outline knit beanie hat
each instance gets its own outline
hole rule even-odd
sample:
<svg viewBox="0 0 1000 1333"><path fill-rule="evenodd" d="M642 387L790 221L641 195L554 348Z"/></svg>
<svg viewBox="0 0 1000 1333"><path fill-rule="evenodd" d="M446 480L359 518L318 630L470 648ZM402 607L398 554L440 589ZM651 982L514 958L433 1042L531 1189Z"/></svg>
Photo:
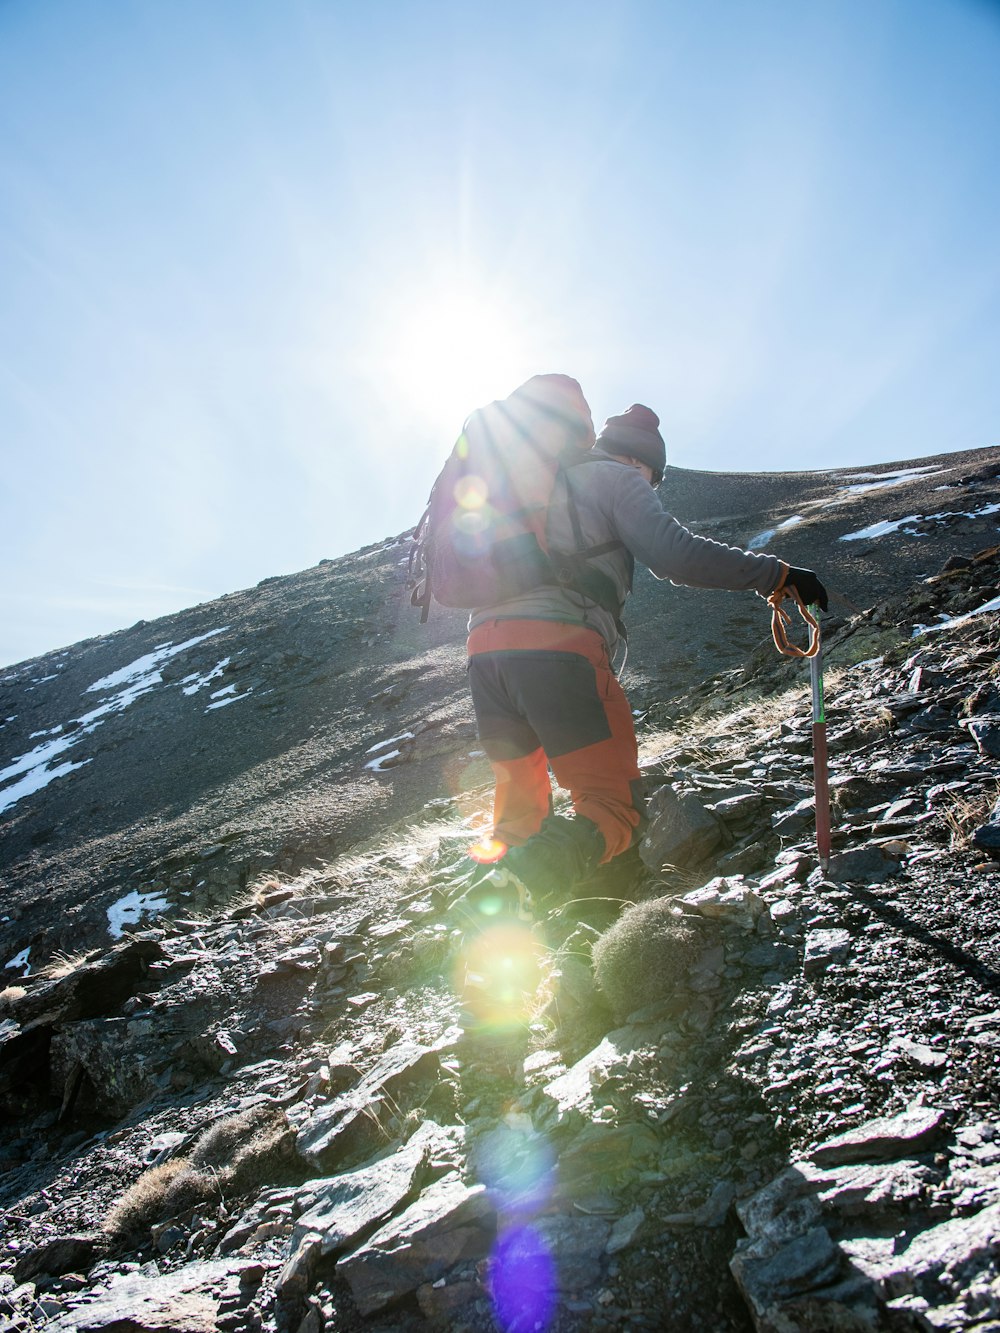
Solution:
<svg viewBox="0 0 1000 1333"><path fill-rule="evenodd" d="M535 375L514 391L506 401L508 410L519 419L526 411L556 418L581 437L578 443L587 450L594 444L594 427L590 408L576 379L564 374L549 373Z"/></svg>
<svg viewBox="0 0 1000 1333"><path fill-rule="evenodd" d="M633 404L622 414L608 418L597 437L596 446L608 453L633 457L646 464L652 469L654 486L662 480L666 462L665 443L659 431L659 418L651 409L641 404Z"/></svg>

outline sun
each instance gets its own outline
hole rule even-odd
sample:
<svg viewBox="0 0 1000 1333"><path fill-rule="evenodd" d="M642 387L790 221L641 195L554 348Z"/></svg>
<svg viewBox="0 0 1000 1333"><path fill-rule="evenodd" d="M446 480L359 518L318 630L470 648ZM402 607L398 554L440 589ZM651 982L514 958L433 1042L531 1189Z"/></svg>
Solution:
<svg viewBox="0 0 1000 1333"><path fill-rule="evenodd" d="M412 298L402 305L387 336L385 362L390 384L411 409L435 424L461 422L473 408L509 393L532 372L528 362L531 353L527 322L505 298L458 283Z"/></svg>

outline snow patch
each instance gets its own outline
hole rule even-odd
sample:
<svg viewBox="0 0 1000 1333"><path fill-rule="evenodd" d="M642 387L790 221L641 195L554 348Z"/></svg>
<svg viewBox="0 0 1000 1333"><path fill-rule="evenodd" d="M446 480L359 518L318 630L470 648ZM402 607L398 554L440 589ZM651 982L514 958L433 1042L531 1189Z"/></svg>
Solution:
<svg viewBox="0 0 1000 1333"><path fill-rule="evenodd" d="M921 522L942 522L949 519L972 519L991 515L1000 512L1000 502L992 502L971 511L941 511L927 515L913 515L897 520L872 525L859 531L841 536L838 540L843 541L873 538L887 534L902 528L907 524ZM918 536L926 535L904 529L908 535Z"/></svg>
<svg viewBox="0 0 1000 1333"><path fill-rule="evenodd" d="M181 682L182 692L186 695L193 695L219 677L232 659L227 656L218 662L212 670L201 675L194 673L188 676Z"/></svg>
<svg viewBox="0 0 1000 1333"><path fill-rule="evenodd" d="M151 893L141 894L137 889L131 892L107 909L109 932L113 938L117 939L121 937L126 926L136 924L143 915L156 915L170 905L165 895Z"/></svg>
<svg viewBox="0 0 1000 1333"><path fill-rule="evenodd" d="M766 546L774 536L795 526L805 521L804 515L794 515L780 522L776 527L759 534L750 541L747 549L756 550Z"/></svg>
<svg viewBox="0 0 1000 1333"><path fill-rule="evenodd" d="M30 770L19 782L14 783L0 791L0 814L25 797L43 788L53 781L83 767L93 761L88 758L78 762L67 761L52 768L38 768Z"/></svg>
<svg viewBox="0 0 1000 1333"><path fill-rule="evenodd" d="M922 521L922 515L911 515L898 520L877 523L851 533L842 535L838 540L847 541L871 539L890 534L911 523Z"/></svg>
<svg viewBox="0 0 1000 1333"><path fill-rule="evenodd" d="M747 549L752 551L760 549L766 546L776 534L777 529L769 529L755 536L748 544Z"/></svg>
<svg viewBox="0 0 1000 1333"><path fill-rule="evenodd" d="M939 623L932 625L918 625L914 627L911 637L917 637L922 634L926 634L961 625L980 615L1000 611L1000 596L997 596L978 607L962 615L950 617L946 616Z"/></svg>
<svg viewBox="0 0 1000 1333"><path fill-rule="evenodd" d="M54 758L76 744L78 737L73 735L61 736L38 745L31 750L11 761L4 769L0 770L0 785L13 778L40 768L44 769ZM0 802L5 796L7 791L0 791ZM0 804L0 809L6 808Z"/></svg>
<svg viewBox="0 0 1000 1333"><path fill-rule="evenodd" d="M35 739L41 737L55 735L59 733L63 730L63 724L58 724L51 728L30 733L29 739Z"/></svg>
<svg viewBox="0 0 1000 1333"><path fill-rule="evenodd" d="M391 761L398 759L401 755L401 750L395 749L379 756L364 765L365 769L378 773L383 771L386 767L391 766Z"/></svg>
<svg viewBox="0 0 1000 1333"><path fill-rule="evenodd" d="M843 493L859 494L896 487L914 478L924 475L937 475L952 470L929 465L916 468L902 469L878 474L868 472L844 474L842 479L853 484L840 487Z"/></svg>
<svg viewBox="0 0 1000 1333"><path fill-rule="evenodd" d="M159 683L158 666L180 653L224 631L227 627L220 627L175 645L167 644L160 645L151 652L88 686L86 692L104 691L114 689L121 685L129 685L145 681L155 673L158 679L150 684Z"/></svg>
<svg viewBox="0 0 1000 1333"><path fill-rule="evenodd" d="M206 705L205 712L224 707L249 697L252 692L252 687L241 694L236 694L237 685L231 685L213 692L209 697L215 701Z"/></svg>
<svg viewBox="0 0 1000 1333"><path fill-rule="evenodd" d="M393 761L399 759L403 751L399 747L401 742L413 739L415 733L407 731L377 743L369 748L365 753L377 756L364 765L365 769L374 772L382 772L384 768L391 766ZM395 746L395 748L388 750L389 746Z"/></svg>
<svg viewBox="0 0 1000 1333"><path fill-rule="evenodd" d="M4 965L6 969L19 969L24 968L24 976L30 975L31 971L29 960L30 950L30 946L28 946L8 962Z"/></svg>
<svg viewBox="0 0 1000 1333"><path fill-rule="evenodd" d="M380 742L370 747L366 752L368 754L374 754L388 746L395 745L404 740L413 739L415 733L408 731Z"/></svg>

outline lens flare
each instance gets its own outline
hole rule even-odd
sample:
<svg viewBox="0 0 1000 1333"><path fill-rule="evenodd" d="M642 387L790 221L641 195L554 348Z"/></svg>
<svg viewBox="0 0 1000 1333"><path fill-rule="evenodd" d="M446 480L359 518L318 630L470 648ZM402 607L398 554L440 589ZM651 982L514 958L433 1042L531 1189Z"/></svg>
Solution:
<svg viewBox="0 0 1000 1333"><path fill-rule="evenodd" d="M467 850L470 858L480 864L493 864L501 860L508 850L507 844L491 835L482 838Z"/></svg>
<svg viewBox="0 0 1000 1333"><path fill-rule="evenodd" d="M477 1176L486 1187L498 1214L511 1220L537 1214L550 1201L555 1184L556 1161L553 1149L545 1137L534 1129L529 1116L510 1113L501 1124L480 1139L475 1147L474 1164Z"/></svg>
<svg viewBox="0 0 1000 1333"><path fill-rule="evenodd" d="M484 479L476 475L467 475L459 480L455 485L454 492L456 503L464 509L480 510L486 505L488 497L488 488Z"/></svg>
<svg viewBox="0 0 1000 1333"><path fill-rule="evenodd" d="M443 769L443 782L461 817L470 837L475 839L477 844L488 842L492 833L492 819L490 814L483 809L482 785L490 773L485 755L480 751L474 751L466 755L454 755L445 759Z"/></svg>
<svg viewBox="0 0 1000 1333"><path fill-rule="evenodd" d="M526 925L508 922L489 926L465 944L456 963L455 989L476 1029L500 1033L524 1027L531 1015L534 997L542 976L543 946Z"/></svg>
<svg viewBox="0 0 1000 1333"><path fill-rule="evenodd" d="M491 511L487 508L468 508L455 515L453 525L456 545L463 556L468 557L483 554L484 535L491 527Z"/></svg>
<svg viewBox="0 0 1000 1333"><path fill-rule="evenodd" d="M490 1284L496 1319L503 1333L535 1333L550 1326L556 1306L556 1273L553 1259L542 1237L530 1225L510 1228L499 1237L490 1264Z"/></svg>

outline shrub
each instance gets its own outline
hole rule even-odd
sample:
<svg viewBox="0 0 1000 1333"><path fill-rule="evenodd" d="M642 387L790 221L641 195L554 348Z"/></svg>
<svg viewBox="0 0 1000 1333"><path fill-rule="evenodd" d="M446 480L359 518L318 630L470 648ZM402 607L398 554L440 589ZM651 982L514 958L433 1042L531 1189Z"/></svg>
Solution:
<svg viewBox="0 0 1000 1333"><path fill-rule="evenodd" d="M634 1011L671 997L684 985L688 968L704 945L704 934L699 924L681 913L672 897L662 897L633 905L595 942L592 952L595 980L607 999L617 1020L621 1021Z"/></svg>

